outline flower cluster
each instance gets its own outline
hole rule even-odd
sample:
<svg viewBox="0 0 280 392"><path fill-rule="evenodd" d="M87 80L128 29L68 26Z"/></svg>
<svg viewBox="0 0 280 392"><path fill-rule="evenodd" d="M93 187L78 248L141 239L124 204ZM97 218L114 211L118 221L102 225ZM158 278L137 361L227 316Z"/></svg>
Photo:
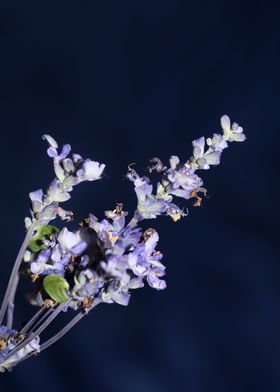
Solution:
<svg viewBox="0 0 280 392"><path fill-rule="evenodd" d="M28 264L32 279L38 281L43 281L46 276L55 274L64 277L70 285L65 295L70 298L69 307L76 309L80 307L88 307L93 300L97 298L102 302L110 303L114 302L124 305L128 304L130 297L130 290L143 287L145 281L152 287L158 290L164 289L167 285L161 278L165 273L165 266L160 262L162 255L156 248L159 237L157 232L153 229L143 230L130 224L124 224L127 213L123 211L121 205L117 205L116 209L104 212L106 217L100 222L92 213L83 223L83 227L72 233L67 228L63 228L59 233L51 234L49 240L44 237L41 241L44 245L44 249L38 248L33 253L30 249L25 252L24 260ZM41 290L36 297L37 305L43 305L44 296ZM34 250L33 245L29 246Z"/></svg>
<svg viewBox="0 0 280 392"><path fill-rule="evenodd" d="M60 231L55 227L48 225L49 229L47 235L43 237L42 236L38 238L35 247L32 241L29 245L30 249L26 250L24 257L24 261L30 263L30 272L35 276L53 274L53 273L57 274L64 275L65 269L70 262L72 257L81 255L87 247L87 243L82 237L82 229L74 233L70 231L65 227ZM40 225L37 229L41 229ZM52 233L56 231L56 234Z"/></svg>
<svg viewBox="0 0 280 392"><path fill-rule="evenodd" d="M53 158L54 170L56 176L44 193L42 189L40 189L30 193L30 197L32 204L32 209L31 211L32 219L26 217L26 227L29 228L32 223L48 224L48 223L59 215L62 220L70 221L72 217L72 213L59 207L59 202L64 202L70 199L70 193L73 189L73 187L84 181L94 181L100 179L105 166L106 165L87 159L84 160L79 154L73 154L71 159L68 157L72 148L69 144L63 145L62 150L59 155L58 150L58 143L49 135L44 135L43 138L48 142L49 146L47 152L49 157Z"/></svg>
<svg viewBox="0 0 280 392"><path fill-rule="evenodd" d="M138 225L142 220L155 218L160 215L169 215L175 222L186 214L173 201L174 197L186 199L195 198L194 205L198 206L206 192L202 180L195 172L200 169L206 170L215 165L219 164L222 151L228 147L228 141L242 141L246 138L237 124L230 125L229 117L223 116L221 120L223 134L216 134L206 140L203 136L193 142L193 153L188 161L181 163L177 156L170 156L169 167L164 165L157 157L152 159L154 165L148 168L149 173L155 171L161 176L153 195L153 185L147 176L140 177L130 165L127 176L134 184L137 201L137 208L131 221L127 225L125 220L128 213L123 211L121 203L112 211L105 211L105 218L100 221L92 214L75 233L65 227L60 231L53 226L45 225L35 245L30 241L29 248L25 253L24 259L29 265L29 270L33 280L43 281L45 276L54 274L63 276L68 283L66 292L67 298L71 299L69 306L76 309L82 306L89 306L96 297L102 302L115 302L126 306L129 302L131 289L143 287L144 282L158 290L166 288L166 282L160 278L165 275L165 267L161 262L162 254L155 249L159 238L158 233L153 229L143 231ZM72 160L67 157L71 146L65 145L58 156L56 142L49 136L45 136L50 144L48 154L54 158L54 167L57 178L54 183L61 184L56 190L56 201L66 201L72 186L82 181L98 179L105 166L89 160L83 161L80 156L74 155ZM45 290L41 290L36 300L41 305L44 298ZM33 199L33 211L41 210L37 206ZM41 225L36 230L41 232ZM205 149L206 142L209 148ZM46 193L49 194L51 186ZM38 237L35 232L34 239Z"/></svg>
<svg viewBox="0 0 280 392"><path fill-rule="evenodd" d="M228 116L223 116L221 120L222 134L215 133L210 139L202 137L194 141L192 156L186 161L181 163L177 156L170 156L169 165L164 165L159 158L152 158L148 173L156 172L159 179L155 185L147 175L142 177L129 165L127 178L133 182L137 200L137 206L130 220L127 220L128 213L123 210L123 206L120 202L114 210L105 211L105 218L100 220L92 214L82 222L77 230L73 232L64 227L60 230L48 223L58 216L63 220L71 220L72 213L61 208L59 204L68 200L73 187L84 181L93 181L101 178L105 165L88 159L84 159L76 153L69 157L71 146L65 144L59 154L57 142L49 135L42 136L49 143L48 154L53 159L55 178L45 192L41 189L29 194L32 203L31 218L26 218L27 236L16 261L18 268L23 260L22 269L36 286L31 302L41 308L31 321L22 330L24 334L12 329L13 298L15 293L16 284L10 279L4 303L1 308L0 315L9 305L8 326L1 325L3 317L0 317L0 371L13 366L22 359L54 342L71 328L67 325L61 333L40 346L39 344L40 334L61 311L72 309L81 312L70 323L71 327L87 312L100 303L116 303L128 306L132 290L143 287L145 283L156 290L165 289L165 267L162 263L162 253L156 249L159 239L157 231L153 227L145 230L141 227L141 221L159 216L170 216L174 222L187 214L175 203L173 198L194 199L194 206L199 206L207 192L197 172L219 164L222 152L228 147L228 142L245 140L243 129L235 123L231 124ZM18 269L14 268L12 277L17 278ZM50 316L43 323L40 317L46 317L50 311Z"/></svg>
<svg viewBox="0 0 280 392"><path fill-rule="evenodd" d="M27 344L17 351L12 355L9 354L22 342L23 337L14 330L5 326L0 326L0 372L4 372L18 362L27 356L29 353L33 352L40 353L40 338L36 337Z"/></svg>
<svg viewBox="0 0 280 392"><path fill-rule="evenodd" d="M175 221L186 215L173 201L174 196L185 199L195 198L194 206L200 206L202 199L199 194L205 195L207 191L203 186L203 181L195 172L200 169L206 170L219 164L221 156L223 150L229 146L227 142L238 141L240 142L246 140L242 127L235 123L231 125L229 116L225 115L221 117L222 134L214 133L213 138L207 138L206 144L204 136L198 139L193 141L193 153L188 161L181 163L178 156L171 156L169 160L169 167L167 167L157 158L152 158L155 165L149 168L149 172L155 171L162 174L162 178L157 184L156 194L153 194L153 187L148 177L140 177L130 166L127 177L134 183L135 191L138 202L137 209L135 212L135 218L138 222L143 219L148 219L155 218L159 215L168 215ZM209 147L205 150L205 144Z"/></svg>

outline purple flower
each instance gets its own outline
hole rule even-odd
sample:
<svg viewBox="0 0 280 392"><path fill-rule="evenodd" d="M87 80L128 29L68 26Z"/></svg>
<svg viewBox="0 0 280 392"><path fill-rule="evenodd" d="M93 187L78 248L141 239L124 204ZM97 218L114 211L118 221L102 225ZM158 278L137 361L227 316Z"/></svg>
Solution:
<svg viewBox="0 0 280 392"><path fill-rule="evenodd" d="M147 277L147 281L149 285L157 290L162 290L166 288L166 283L164 280L160 279L159 278L166 274L165 273L162 269L158 268L153 268L149 270Z"/></svg>
<svg viewBox="0 0 280 392"><path fill-rule="evenodd" d="M79 181L79 182L86 181L92 181L97 180L101 178L101 175L105 167L105 164L101 164L97 162L89 160L85 160L81 168L77 172L77 177Z"/></svg>
<svg viewBox="0 0 280 392"><path fill-rule="evenodd" d="M131 295L130 292L126 291L122 291L120 287L119 286L119 282L117 281L112 281L107 290L102 293L102 301L106 303L112 303L114 302L124 306L127 306L130 300Z"/></svg>
<svg viewBox="0 0 280 392"><path fill-rule="evenodd" d="M40 252L35 261L32 261L30 265L30 270L33 274L37 275L38 274L42 274L52 266L47 265L47 264L50 259L51 254L52 252L51 248L47 248L49 249L45 249Z"/></svg>
<svg viewBox="0 0 280 392"><path fill-rule="evenodd" d="M74 279L75 281L75 285L72 290L71 293L74 299L76 299L80 301L84 301L87 298L93 296L98 293L101 288L102 288L104 284L104 281L95 271L88 269L85 270L80 272L76 275Z"/></svg>
<svg viewBox="0 0 280 392"><path fill-rule="evenodd" d="M67 230L67 228L63 228L59 235L51 241L46 241L47 249L43 249L38 255L34 256L29 251L25 253L25 261L30 263L30 270L33 275L42 275L55 274L64 275L65 269L69 263L72 256L76 257L82 255L86 249L88 245L86 241L82 236L82 229L81 229L74 233Z"/></svg>
<svg viewBox="0 0 280 392"><path fill-rule="evenodd" d="M135 190L137 197L138 202L137 206L136 215L137 220L148 219L156 218L159 215L163 214L165 210L166 206L166 201L159 195L152 195L153 187L149 182L149 179L146 177L140 178L136 171L129 167L129 171L127 175L128 179L134 182Z"/></svg>
<svg viewBox="0 0 280 392"><path fill-rule="evenodd" d="M0 329L0 361L4 360L7 355L16 345L16 344L13 339L17 332L13 329L7 327L1 324ZM0 366L0 372L1 370L1 364Z"/></svg>
<svg viewBox="0 0 280 392"><path fill-rule="evenodd" d="M228 144L224 139L222 135L215 133L214 133L212 138L207 138L207 145L213 150L217 150L222 151L229 146L228 145Z"/></svg>
<svg viewBox="0 0 280 392"><path fill-rule="evenodd" d="M193 146L193 156L191 159L192 168L195 170L196 169L203 169L205 170L210 169L210 165L218 165L220 162L221 151L217 149L214 150L210 147L205 153L205 139L206 138L202 137L192 142Z"/></svg>
<svg viewBox="0 0 280 392"><path fill-rule="evenodd" d="M168 195L170 194L187 199L191 198L191 193L195 190L199 188L203 185L202 179L194 173L189 163L184 163L186 164L181 165L178 157L171 156L170 161L170 167L165 173L166 177L167 177L165 181Z"/></svg>
<svg viewBox="0 0 280 392"><path fill-rule="evenodd" d="M72 255L79 255L83 253L87 247L87 244L82 237L82 231L80 230L73 232L69 231L65 226L61 231L58 236L57 241L60 247L62 253L68 253L68 252Z"/></svg>
<svg viewBox="0 0 280 392"><path fill-rule="evenodd" d="M35 213L40 212L43 206L43 193L42 189L39 189L39 190L29 193L29 196L31 200L32 204L32 208Z"/></svg>
<svg viewBox="0 0 280 392"><path fill-rule="evenodd" d="M231 124L230 119L227 115L223 115L221 118L221 124L224 134L223 136L225 141L230 141L230 142L234 141L241 142L245 140L246 138L245 134L243 132L243 128L238 125L237 123L233 123L231 127Z"/></svg>
<svg viewBox="0 0 280 392"><path fill-rule="evenodd" d="M47 190L47 197L50 201L51 202L63 202L69 200L71 196L70 195L68 191L67 192L63 184L56 179L54 179L50 185Z"/></svg>

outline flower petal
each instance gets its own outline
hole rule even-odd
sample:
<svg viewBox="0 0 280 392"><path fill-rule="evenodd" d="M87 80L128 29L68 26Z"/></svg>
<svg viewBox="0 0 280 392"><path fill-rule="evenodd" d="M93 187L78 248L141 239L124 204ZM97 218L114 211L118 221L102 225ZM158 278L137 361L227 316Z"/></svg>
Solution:
<svg viewBox="0 0 280 392"><path fill-rule="evenodd" d="M227 132L229 132L231 129L231 125L229 116L225 115L224 114L221 118L221 123L222 129L226 131Z"/></svg>

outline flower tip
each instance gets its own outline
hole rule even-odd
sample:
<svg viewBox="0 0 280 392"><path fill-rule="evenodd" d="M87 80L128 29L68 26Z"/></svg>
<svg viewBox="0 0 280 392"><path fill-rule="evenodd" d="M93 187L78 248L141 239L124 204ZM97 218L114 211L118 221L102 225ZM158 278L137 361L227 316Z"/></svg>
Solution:
<svg viewBox="0 0 280 392"><path fill-rule="evenodd" d="M228 115L224 114L221 118L221 125L223 129L230 129L230 119Z"/></svg>
<svg viewBox="0 0 280 392"><path fill-rule="evenodd" d="M56 149L58 148L58 144L57 143L53 137L47 134L44 134L42 137L42 139L47 141L52 148Z"/></svg>

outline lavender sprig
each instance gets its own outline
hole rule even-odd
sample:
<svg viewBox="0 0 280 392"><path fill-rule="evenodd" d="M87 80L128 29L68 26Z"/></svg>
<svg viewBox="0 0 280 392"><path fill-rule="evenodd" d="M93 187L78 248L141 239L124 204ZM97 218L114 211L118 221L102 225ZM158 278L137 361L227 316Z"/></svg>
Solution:
<svg viewBox="0 0 280 392"><path fill-rule="evenodd" d="M105 165L88 159L84 160L77 153L69 157L71 146L65 144L59 154L57 142L49 135L42 136L49 144L48 155L53 159L55 178L44 192L42 189L30 193L31 206L31 218L25 218L27 234L16 260L0 312L0 326L8 308L7 324L0 327L0 371L5 371L33 355L51 346L63 336L92 309L101 303L116 303L127 306L131 297L131 290L140 288L147 284L158 291L166 288L165 276L166 268L162 262L162 253L156 248L160 237L154 227L144 231L140 225L142 220L155 218L159 216L169 216L175 222L188 214L174 202L175 198L194 200L194 206L199 207L207 191L196 171L208 169L219 164L223 150L227 148L230 141L245 141L243 129L235 123L231 124L228 116L223 116L221 120L222 134L215 133L210 139L202 137L194 141L192 156L186 161L181 163L177 156L171 156L167 166L158 158L153 158L147 172L151 175L154 171L159 178L155 187L148 176L141 177L130 164L127 176L133 183L137 199L137 206L131 218L127 220L128 212L124 211L121 202L112 210L105 211L105 217L101 220L92 214L83 221L78 229L73 232L64 227L60 230L49 223L57 217L67 221L72 220L72 213L61 208L60 203L67 201L74 187L84 181L93 181L101 178ZM37 288L30 302L39 307L39 311L17 332L12 328L14 301L20 265L27 278L36 283ZM50 323L60 314L68 310L79 312L63 329L40 345L41 336Z"/></svg>

